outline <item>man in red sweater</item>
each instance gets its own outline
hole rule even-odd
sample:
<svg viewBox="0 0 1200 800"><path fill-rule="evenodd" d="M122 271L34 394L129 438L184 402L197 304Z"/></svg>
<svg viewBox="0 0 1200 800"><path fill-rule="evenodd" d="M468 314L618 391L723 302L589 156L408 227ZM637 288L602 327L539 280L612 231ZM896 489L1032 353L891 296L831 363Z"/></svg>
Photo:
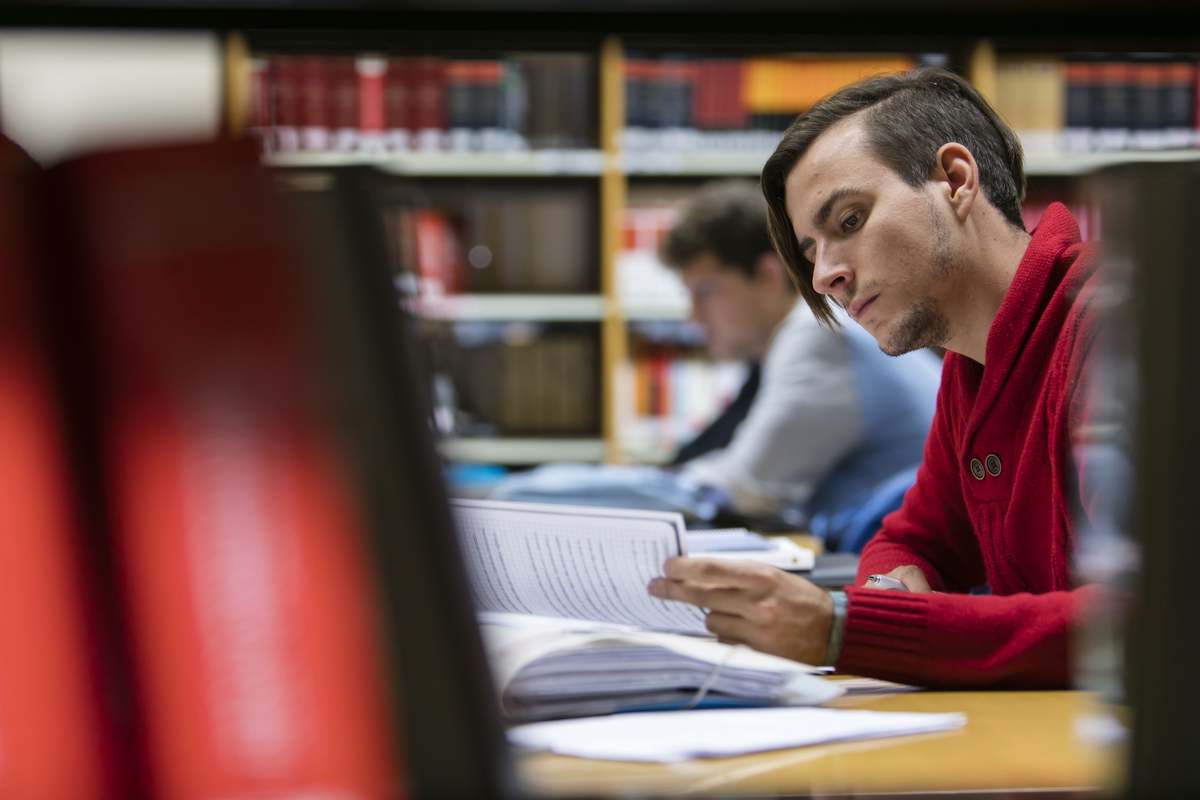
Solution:
<svg viewBox="0 0 1200 800"><path fill-rule="evenodd" d="M1070 683L1070 631L1089 590L1072 588L1070 566L1076 516L1088 487L1070 452L1084 404L1081 378L1095 328L1087 288L1094 269L1068 210L1055 203L1032 233L1025 232L1020 209L1025 186L1020 144L1014 134L967 82L942 70L923 70L861 81L824 100L794 121L762 172L774 242L817 317L829 323L832 297L892 355L934 345L947 349L936 414L916 483L862 554L857 587L828 594L802 578L770 569L695 558L671 559L649 588L653 595L708 608L708 627L721 639L810 663L830 663L847 672L930 686L1062 687ZM874 588L879 573L901 581L903 590ZM987 583L992 594L969 594L971 588Z"/></svg>

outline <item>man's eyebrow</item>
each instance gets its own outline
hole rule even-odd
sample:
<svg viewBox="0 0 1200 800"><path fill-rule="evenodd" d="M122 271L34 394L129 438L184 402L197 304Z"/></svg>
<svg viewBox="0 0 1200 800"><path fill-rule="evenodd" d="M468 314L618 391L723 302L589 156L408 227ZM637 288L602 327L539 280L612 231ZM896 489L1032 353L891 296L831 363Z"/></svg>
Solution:
<svg viewBox="0 0 1200 800"><path fill-rule="evenodd" d="M857 189L850 187L841 187L831 192L812 218L813 228L820 229L825 225L834 207L838 201L850 195L857 193ZM816 242L810 237L805 237L798 242L799 251L802 255Z"/></svg>
<svg viewBox="0 0 1200 800"><path fill-rule="evenodd" d="M831 192L819 209L814 215L812 221L814 228L820 229L825 225L834 207L838 201L851 194L855 194L858 190L850 187L841 187Z"/></svg>

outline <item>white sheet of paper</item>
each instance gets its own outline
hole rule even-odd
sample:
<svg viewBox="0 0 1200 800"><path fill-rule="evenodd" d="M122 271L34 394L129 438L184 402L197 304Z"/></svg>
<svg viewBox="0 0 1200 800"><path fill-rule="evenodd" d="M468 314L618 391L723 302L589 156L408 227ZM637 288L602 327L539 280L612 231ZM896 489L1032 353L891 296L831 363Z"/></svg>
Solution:
<svg viewBox="0 0 1200 800"><path fill-rule="evenodd" d="M956 730L966 725L966 715L959 713L918 713L786 707L757 709L725 709L636 713L534 723L509 729L508 738L514 746L585 758L645 762L676 762L692 758L723 757L824 743Z"/></svg>

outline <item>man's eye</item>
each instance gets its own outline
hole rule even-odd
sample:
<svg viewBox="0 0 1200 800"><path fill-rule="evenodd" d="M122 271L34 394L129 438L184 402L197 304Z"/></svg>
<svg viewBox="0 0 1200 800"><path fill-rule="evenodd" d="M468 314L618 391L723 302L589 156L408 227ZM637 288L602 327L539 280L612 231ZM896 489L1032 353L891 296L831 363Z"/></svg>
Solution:
<svg viewBox="0 0 1200 800"><path fill-rule="evenodd" d="M863 218L859 212L853 212L845 217L842 222L843 231L848 232L856 230L860 227Z"/></svg>

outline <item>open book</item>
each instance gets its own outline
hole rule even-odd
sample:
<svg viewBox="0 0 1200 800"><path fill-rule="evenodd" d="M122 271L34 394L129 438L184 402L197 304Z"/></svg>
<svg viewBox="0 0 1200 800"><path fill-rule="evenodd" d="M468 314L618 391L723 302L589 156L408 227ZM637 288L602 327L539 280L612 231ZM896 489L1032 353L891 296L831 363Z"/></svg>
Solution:
<svg viewBox="0 0 1200 800"><path fill-rule="evenodd" d="M708 639L702 611L692 605L653 598L645 588L667 558L689 552L689 540L679 513L484 501L455 501L455 512L485 640L506 714L517 721L651 709L821 703L843 691L813 675L818 668L720 643ZM744 530L698 535L697 544L718 558L746 551L779 560L781 555Z"/></svg>
<svg viewBox="0 0 1200 800"><path fill-rule="evenodd" d="M679 513L495 501L459 500L453 502L463 551L468 564L477 608L482 611L516 613L623 624L651 630L706 635L703 612L688 604L657 599L647 593L647 583L661 573L663 563L670 557L686 554L725 558L743 557L790 568L811 568L811 553L780 539L780 547L766 544L763 538L742 530L689 534Z"/></svg>

